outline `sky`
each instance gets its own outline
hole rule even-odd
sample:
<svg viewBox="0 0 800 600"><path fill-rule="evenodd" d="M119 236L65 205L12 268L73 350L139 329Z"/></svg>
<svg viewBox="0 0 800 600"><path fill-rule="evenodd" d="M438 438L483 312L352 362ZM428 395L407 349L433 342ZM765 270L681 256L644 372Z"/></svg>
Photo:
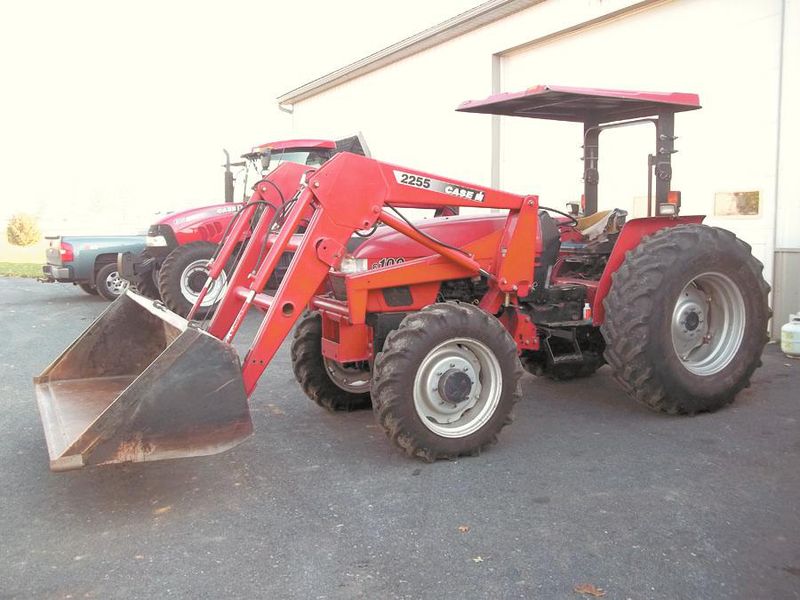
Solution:
<svg viewBox="0 0 800 600"><path fill-rule="evenodd" d="M46 234L117 228L109 233L129 233L146 226L156 212L220 202L223 190L223 147L236 157L254 145L292 136L290 117L278 109L275 97L481 3L477 0L405 0L401 3L361 0L285 2L241 0L225 2L76 0L3 3L0 9L0 136L0 223L17 211L37 215ZM333 113L329 130L317 133L322 138L342 137L354 132L337 130Z"/></svg>

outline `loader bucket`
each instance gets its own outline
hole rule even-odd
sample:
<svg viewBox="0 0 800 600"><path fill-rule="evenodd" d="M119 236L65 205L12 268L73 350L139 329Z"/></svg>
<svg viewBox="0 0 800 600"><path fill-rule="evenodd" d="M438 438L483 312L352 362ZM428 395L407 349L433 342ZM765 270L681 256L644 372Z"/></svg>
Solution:
<svg viewBox="0 0 800 600"><path fill-rule="evenodd" d="M110 305L34 382L52 470L61 471L92 465L148 461L215 454L231 448L252 434L252 425L238 357L235 349L196 327L152 300L127 292Z"/></svg>

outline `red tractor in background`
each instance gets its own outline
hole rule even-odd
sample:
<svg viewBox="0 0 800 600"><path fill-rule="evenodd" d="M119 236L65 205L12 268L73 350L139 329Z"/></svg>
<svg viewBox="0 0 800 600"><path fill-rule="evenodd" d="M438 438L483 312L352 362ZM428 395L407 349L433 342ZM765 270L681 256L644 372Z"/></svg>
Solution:
<svg viewBox="0 0 800 600"><path fill-rule="evenodd" d="M225 179L225 202L171 213L149 227L146 239L146 249L140 254L123 253L118 256L118 269L124 279L130 281L134 291L151 298L161 299L169 309L183 316L188 313L207 278L207 265L234 216L246 204L246 196L239 202L234 202L234 175L230 167L241 167L244 171L243 189L247 192L247 177L251 169L265 175L268 167L273 169L283 162L298 163L314 170L342 150L368 156L369 152L361 134L335 141L315 139L298 139L269 142L255 147L242 157L243 161L232 164L226 150ZM230 264L206 296L200 314L212 313L226 286ZM275 289L292 256L288 253L282 260L275 277L269 283L269 289ZM261 161L266 155L266 165Z"/></svg>
<svg viewBox="0 0 800 600"><path fill-rule="evenodd" d="M253 433L248 401L263 373L293 328L291 356L295 377L311 400L331 410L371 406L389 439L409 455L429 461L478 453L496 440L521 395L522 366L559 377L589 374L606 360L628 395L659 412L684 415L716 410L733 401L760 364L770 313L762 267L745 243L726 230L702 225L703 216L682 216L670 187L675 113L701 108L697 96L543 86L460 105L459 111L583 122L585 217L581 219L542 207L537 196L512 194L343 152L312 172L297 164L283 163L257 183L249 203L238 213L208 267L208 278L186 319L144 297L128 292L114 303L34 381L53 470L204 455L232 448ZM620 210L597 213L599 133L621 125L654 124L656 142L647 167L655 177L655 197L648 200L656 216L626 221ZM398 209L442 206L500 209L506 213L445 217L413 223ZM239 255L213 318L199 317L203 300L235 254ZM232 343L253 306L266 312L241 361ZM285 252L293 252L291 263L274 293L264 291ZM369 238L354 250L347 247L356 231ZM312 215L302 236L297 234L310 210Z"/></svg>

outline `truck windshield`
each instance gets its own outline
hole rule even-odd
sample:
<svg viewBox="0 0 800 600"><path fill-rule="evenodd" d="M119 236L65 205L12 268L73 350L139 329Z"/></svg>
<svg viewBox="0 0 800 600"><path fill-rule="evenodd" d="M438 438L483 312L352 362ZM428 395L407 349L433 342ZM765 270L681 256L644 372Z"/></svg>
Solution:
<svg viewBox="0 0 800 600"><path fill-rule="evenodd" d="M283 162L291 162L316 167L320 166L333 155L331 149L321 149L296 150L276 151L273 152L270 160L269 171L271 171Z"/></svg>

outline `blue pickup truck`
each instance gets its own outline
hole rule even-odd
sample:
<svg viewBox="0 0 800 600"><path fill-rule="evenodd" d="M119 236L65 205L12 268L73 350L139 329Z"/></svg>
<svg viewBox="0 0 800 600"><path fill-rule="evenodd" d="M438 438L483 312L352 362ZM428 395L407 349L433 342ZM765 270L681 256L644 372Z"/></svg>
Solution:
<svg viewBox="0 0 800 600"><path fill-rule="evenodd" d="M128 282L120 277L117 270L117 254L123 252L141 253L145 247L145 236L81 236L47 237L49 245L46 251L46 263L43 267L43 275L39 281L69 283L76 285L89 294L98 294L108 300L114 300L127 288Z"/></svg>

